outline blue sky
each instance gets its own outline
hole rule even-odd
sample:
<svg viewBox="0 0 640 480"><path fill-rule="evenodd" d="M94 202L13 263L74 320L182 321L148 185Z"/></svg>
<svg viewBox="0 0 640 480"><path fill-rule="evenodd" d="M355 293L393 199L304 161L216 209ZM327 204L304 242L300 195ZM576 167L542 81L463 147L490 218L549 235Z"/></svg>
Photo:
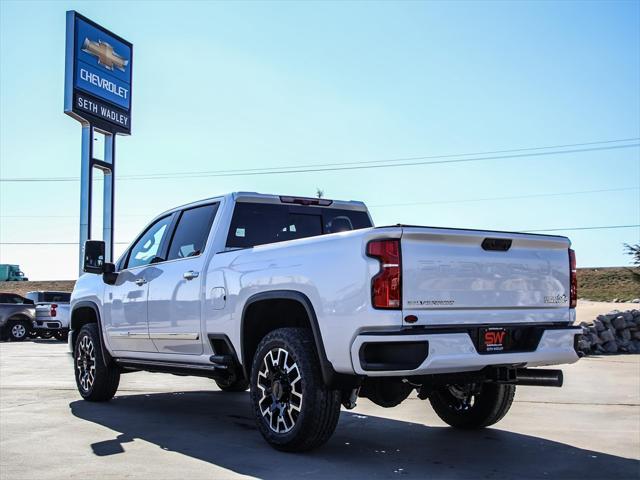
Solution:
<svg viewBox="0 0 640 480"><path fill-rule="evenodd" d="M299 2L268 3L180 2L14 2L3 0L0 6L0 178L41 177L78 177L80 168L80 124L63 114L65 10L75 9L134 43L133 135L117 139L116 241L129 242L156 213L180 204L234 190L313 196L319 186L328 198L363 200L370 205L375 224L401 223L508 230L526 230L640 224L640 147L461 163L292 174L143 180L126 179L131 175L360 162L640 138L640 2ZM77 273L77 245L7 245L14 242L76 242L78 238L79 182L0 183L0 263L19 263L31 279L73 279ZM640 228L561 231L573 240L580 266L628 265L621 244L640 242ZM592 191L600 192L494 200L480 199ZM93 237L101 235L96 221ZM638 140L608 145L638 144Z"/></svg>

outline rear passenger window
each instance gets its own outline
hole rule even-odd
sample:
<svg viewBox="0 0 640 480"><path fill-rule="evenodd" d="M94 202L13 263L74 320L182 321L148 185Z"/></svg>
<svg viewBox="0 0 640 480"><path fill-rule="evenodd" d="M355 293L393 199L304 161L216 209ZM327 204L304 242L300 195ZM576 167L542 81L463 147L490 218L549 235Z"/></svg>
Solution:
<svg viewBox="0 0 640 480"><path fill-rule="evenodd" d="M219 204L217 203L189 209L182 212L169 248L168 260L184 258L200 255L204 249L209 232Z"/></svg>

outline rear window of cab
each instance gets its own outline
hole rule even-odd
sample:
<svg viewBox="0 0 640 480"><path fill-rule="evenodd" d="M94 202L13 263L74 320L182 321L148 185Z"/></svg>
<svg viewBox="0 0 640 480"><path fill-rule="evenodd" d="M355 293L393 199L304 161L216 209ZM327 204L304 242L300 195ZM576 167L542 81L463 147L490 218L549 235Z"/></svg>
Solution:
<svg viewBox="0 0 640 480"><path fill-rule="evenodd" d="M343 209L260 203L242 203L236 203L226 243L226 248L249 248L255 246L346 231L369 228L372 224L367 212Z"/></svg>

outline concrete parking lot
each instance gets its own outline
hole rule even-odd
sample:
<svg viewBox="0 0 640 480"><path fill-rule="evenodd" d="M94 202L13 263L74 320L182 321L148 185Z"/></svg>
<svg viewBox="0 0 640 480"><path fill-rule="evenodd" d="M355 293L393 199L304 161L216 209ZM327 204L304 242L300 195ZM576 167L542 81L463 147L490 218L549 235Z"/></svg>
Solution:
<svg viewBox="0 0 640 480"><path fill-rule="evenodd" d="M247 394L220 393L211 380L141 372L123 375L118 394L111 402L99 404L82 401L75 389L71 360L63 343L42 340L0 344L0 475L1 479L118 478L168 479L235 478L433 478L640 478L640 355L588 358L565 368L565 388L520 387L510 414L493 428L475 432L462 432L446 427L429 408L428 403L412 397L395 409L383 409L363 399L354 411L343 411L336 433L325 447L307 454L287 454L274 451L260 438L249 410Z"/></svg>

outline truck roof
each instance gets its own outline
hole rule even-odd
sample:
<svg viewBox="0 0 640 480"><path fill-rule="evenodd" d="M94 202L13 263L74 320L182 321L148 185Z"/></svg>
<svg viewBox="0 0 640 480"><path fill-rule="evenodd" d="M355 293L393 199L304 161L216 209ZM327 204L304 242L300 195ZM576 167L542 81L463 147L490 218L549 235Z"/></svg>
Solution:
<svg viewBox="0 0 640 480"><path fill-rule="evenodd" d="M351 200L347 201L341 200L334 200L322 198L304 197L287 195L264 194L256 192L247 192L239 191L203 199L176 207L159 214L156 218L187 207L193 207L213 201L225 198L235 202L265 203L274 204L279 204L296 203L307 206L319 206L325 208L335 208L360 211L367 211L367 207L363 202Z"/></svg>

